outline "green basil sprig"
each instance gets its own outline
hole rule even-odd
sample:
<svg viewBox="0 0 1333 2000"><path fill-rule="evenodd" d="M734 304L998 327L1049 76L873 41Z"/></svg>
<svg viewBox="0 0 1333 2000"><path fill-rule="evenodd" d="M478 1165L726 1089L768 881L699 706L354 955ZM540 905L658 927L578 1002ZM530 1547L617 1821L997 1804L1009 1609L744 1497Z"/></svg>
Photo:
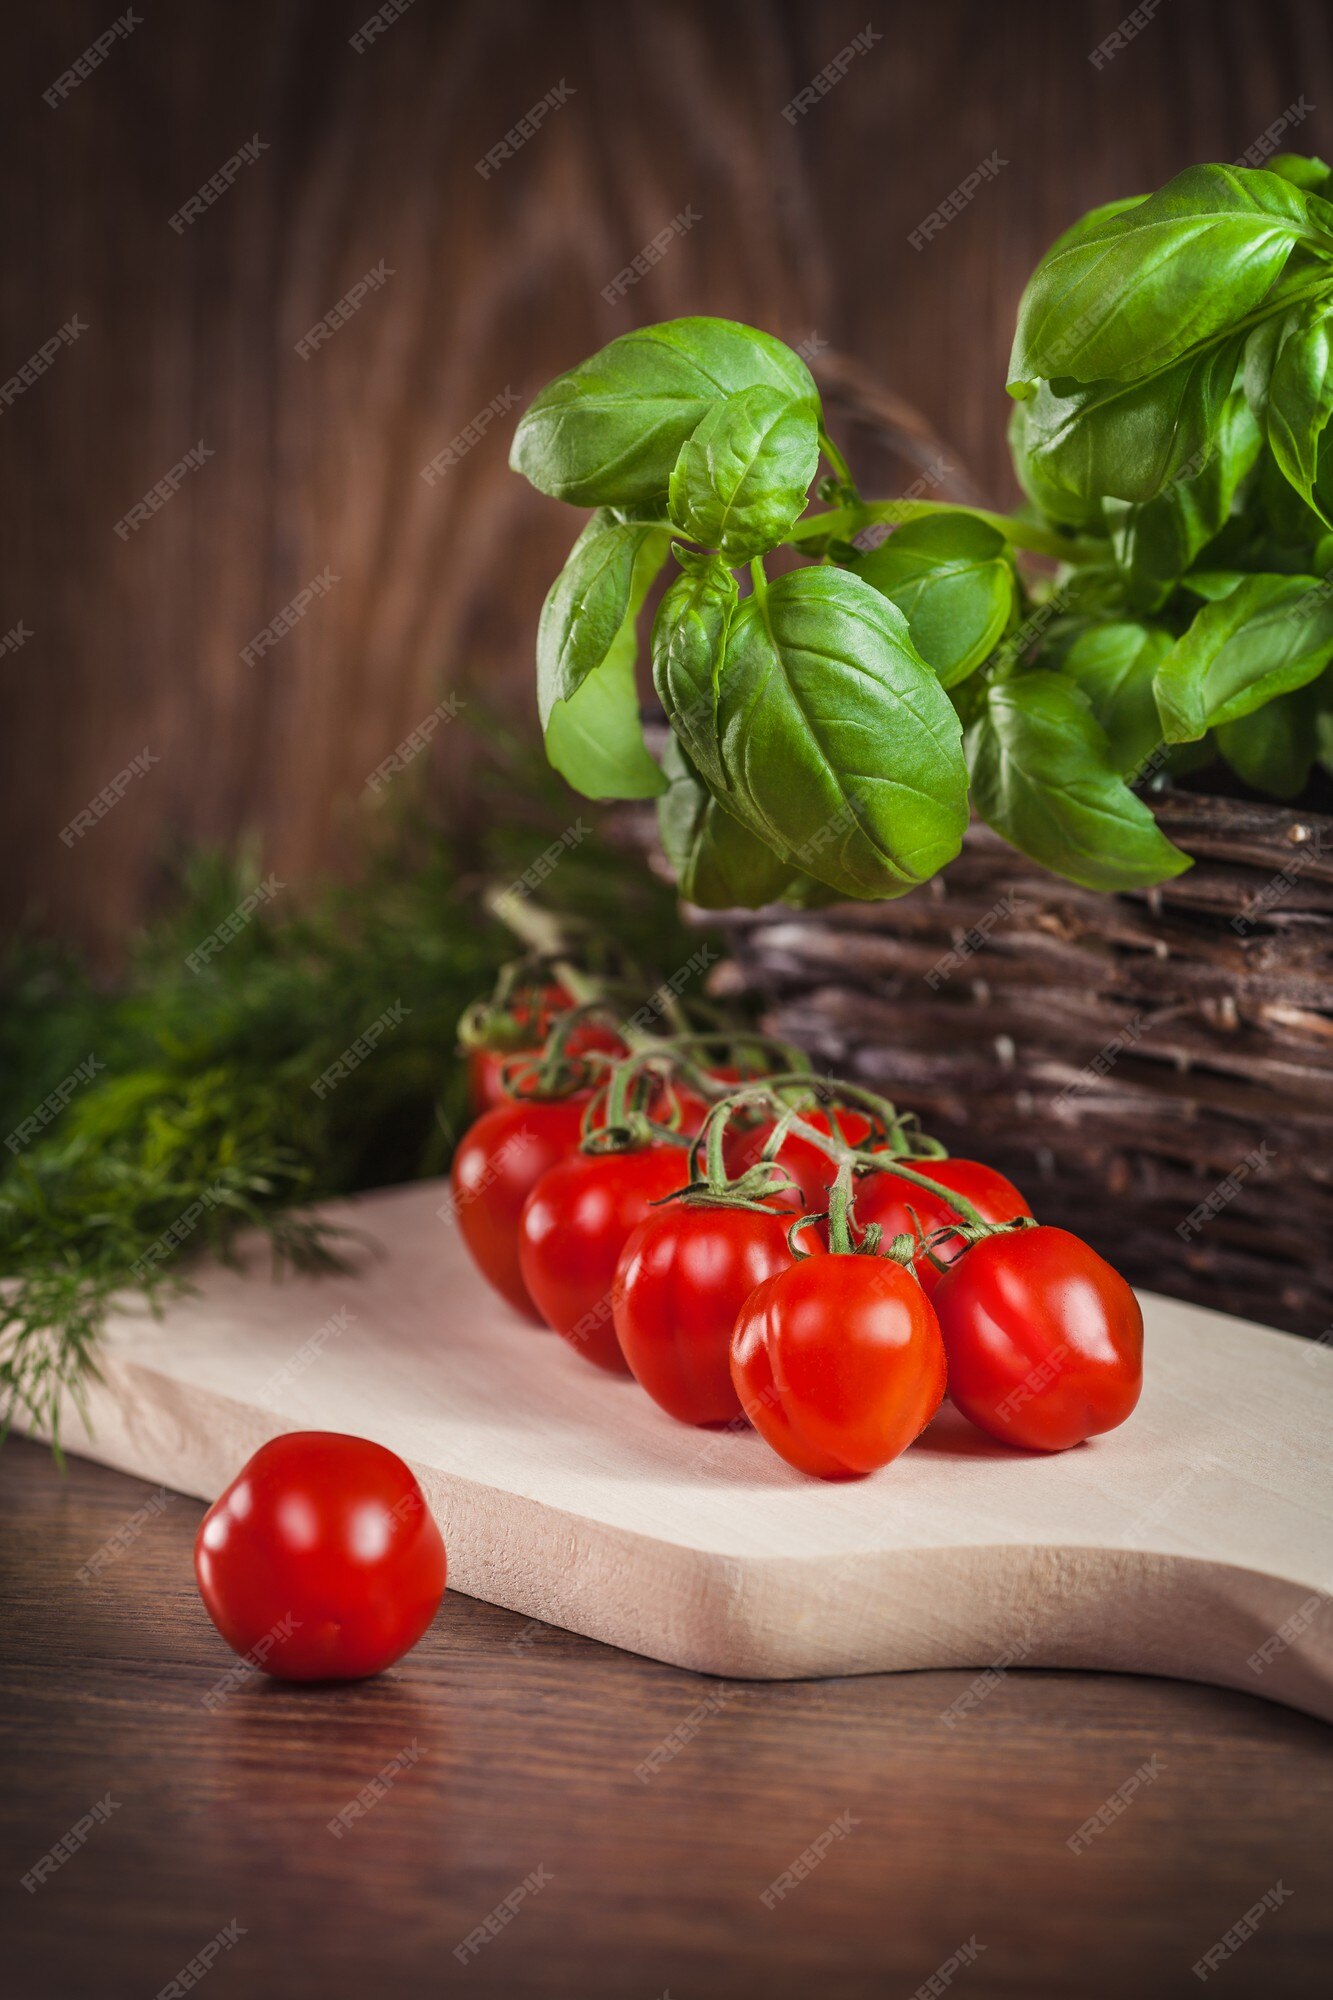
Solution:
<svg viewBox="0 0 1333 2000"><path fill-rule="evenodd" d="M687 897L711 907L898 896L926 880L958 851L970 806L1031 858L1085 887L1134 890L1187 867L1135 789L1218 755L1248 787L1298 797L1316 757L1333 760L1333 176L1323 162L1283 154L1261 169L1195 166L1155 193L1107 202L1071 225L1041 261L1022 298L1009 375L1013 463L1030 505L1016 516L928 500L864 500L826 425L807 365L772 335L726 320L692 317L626 334L548 385L520 421L510 462L542 492L594 511L548 595L537 636L538 703L551 761L591 798L658 798L663 845ZM665 569L649 645L654 683L672 733L661 764L647 751L639 719L638 625Z"/></svg>

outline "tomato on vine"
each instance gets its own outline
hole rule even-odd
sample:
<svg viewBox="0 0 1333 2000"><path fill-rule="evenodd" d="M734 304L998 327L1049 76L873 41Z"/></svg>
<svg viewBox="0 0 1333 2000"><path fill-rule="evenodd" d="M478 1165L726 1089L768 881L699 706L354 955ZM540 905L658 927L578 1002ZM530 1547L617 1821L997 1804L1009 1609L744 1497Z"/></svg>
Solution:
<svg viewBox="0 0 1333 2000"><path fill-rule="evenodd" d="M934 1236L934 1232L947 1231L959 1221L959 1211L944 1197L888 1166L857 1178L855 1204L859 1224L879 1224L885 1243L900 1234L932 1238L928 1255L924 1247L916 1253L914 1273L929 1295L933 1293L941 1274L932 1258L950 1265L964 1248L964 1239L956 1233ZM1023 1194L1002 1174L981 1162L951 1157L915 1159L911 1165L943 1189L964 1196L981 1218L990 1223L1009 1223L1032 1214Z"/></svg>
<svg viewBox="0 0 1333 2000"><path fill-rule="evenodd" d="M918 1437L940 1405L945 1390L945 1353L933 1307L913 1275L890 1257L832 1252L802 1260L764 1281L747 1299L737 1318L731 1349L731 1377L746 1415L775 1451L796 1469L827 1480L862 1476L892 1461Z"/></svg>
<svg viewBox="0 0 1333 2000"><path fill-rule="evenodd" d="M514 1082L524 1083L535 1070L556 1024L574 1010L575 1003L563 985L549 983L490 1010L481 1007L468 1011L462 1030L467 1056L469 1104L476 1115L521 1096ZM593 1051L617 1060L627 1054L626 1042L608 1022L591 1013L572 1024L562 1038L563 1054L572 1061ZM517 1059L530 1058L526 1065Z"/></svg>
<svg viewBox="0 0 1333 2000"><path fill-rule="evenodd" d="M523 1100L501 1105L478 1118L464 1136L455 1152L451 1173L454 1213L471 1257L493 1288L517 1311L541 1325L544 1318L528 1291L520 1266L518 1230L524 1202L543 1175L578 1148L584 1113L592 1094L583 1090L562 1098Z"/></svg>
<svg viewBox="0 0 1333 2000"><path fill-rule="evenodd" d="M689 1177L688 1153L683 1145L652 1142L622 1150L577 1152L551 1167L533 1186L519 1217L515 1247L522 1283L541 1316L586 1359L613 1373L629 1372L613 1325L613 1290L618 1260L627 1240L655 1202L686 1187Z"/></svg>
<svg viewBox="0 0 1333 2000"><path fill-rule="evenodd" d="M837 1170L837 1162L814 1141L793 1129L782 1141L775 1157L799 1189L807 1212L823 1209ZM848 1105L829 1108L815 1107L800 1110L799 1119L816 1132L852 1147L863 1147L874 1133L874 1121L865 1111ZM760 1161L779 1121L770 1116L755 1128L735 1131L728 1139L727 1162L730 1171L737 1176Z"/></svg>
<svg viewBox="0 0 1333 2000"><path fill-rule="evenodd" d="M932 1295L948 1359L950 1400L980 1429L1008 1444L1043 1451L1062 1450L1121 1425L1137 1405L1142 1385L1143 1321L1138 1301L1126 1280L1081 1239L1058 1227L1040 1225L986 1237L970 1246L940 1279Z"/></svg>
<svg viewBox="0 0 1333 2000"><path fill-rule="evenodd" d="M642 1387L672 1418L694 1425L724 1424L742 1415L730 1368L730 1342L741 1306L760 1283L791 1266L795 1258L787 1240L797 1201L779 1194L760 1205L733 1205L689 1198L657 1206L632 1232L620 1257L613 1291L615 1333L628 1366Z"/></svg>

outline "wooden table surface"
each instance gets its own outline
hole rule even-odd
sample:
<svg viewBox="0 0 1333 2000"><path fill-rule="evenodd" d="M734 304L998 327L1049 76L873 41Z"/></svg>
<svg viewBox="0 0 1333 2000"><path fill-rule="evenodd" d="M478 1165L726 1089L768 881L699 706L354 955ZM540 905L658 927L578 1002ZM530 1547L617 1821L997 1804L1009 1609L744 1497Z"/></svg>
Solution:
<svg viewBox="0 0 1333 2000"><path fill-rule="evenodd" d="M85 1584L77 1571L154 1496L143 1484L73 1459L63 1478L40 1447L12 1439L0 1454L1 1989L10 2000L193 1991L188 1965L233 1924L239 1933L211 1956L206 2000L454 1993L838 2000L859 1996L1156 1996L1199 1991L1192 1966L1230 1931L1234 1947L1206 1982L1222 1994L1275 2000L1327 1989L1333 1748L1322 1724L1248 1696L1151 1679L1015 1671L984 1682L967 1713L946 1714L975 1676L946 1672L787 1684L717 1683L617 1652L453 1594L419 1649L387 1676L355 1687L291 1689L255 1677L206 1707L231 1658L196 1598L189 1556L201 1505L177 1496L147 1507L122 1551ZM32 1891L21 1880L80 1819L94 1824ZM1247 1940L1234 1927L1281 1884ZM526 1883L510 1918L482 1927ZM1078 1853L1068 1841L1107 1806ZM1122 1811L1107 1805L1139 1773ZM367 1808L331 1824L363 1792Z"/></svg>

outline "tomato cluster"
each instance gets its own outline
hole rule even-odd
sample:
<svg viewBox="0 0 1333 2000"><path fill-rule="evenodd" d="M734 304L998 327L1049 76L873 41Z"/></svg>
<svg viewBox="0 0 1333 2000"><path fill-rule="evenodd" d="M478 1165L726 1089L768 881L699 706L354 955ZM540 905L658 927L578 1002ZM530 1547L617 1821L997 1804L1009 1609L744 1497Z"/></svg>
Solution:
<svg viewBox="0 0 1333 2000"><path fill-rule="evenodd" d="M1062 1450L1121 1424L1137 1403L1142 1373L1142 1316L1129 1284L1080 1238L1037 1222L1018 1187L982 1162L945 1157L881 1100L857 1088L725 1064L670 1042L618 1060L604 1025L600 1056L559 1087L550 1056L535 1052L536 1093L509 1070L509 1101L480 1115L456 1151L452 1178L458 1226L479 1270L516 1311L555 1330L588 1362L634 1378L670 1417L697 1426L749 1423L793 1467L822 1478L860 1477L893 1460L923 1431L947 1394L966 1418L997 1440L1036 1451ZM596 1028L595 1018L546 1026L567 1067L573 1032Z"/></svg>
<svg viewBox="0 0 1333 2000"><path fill-rule="evenodd" d="M793 1468L824 1480L864 1476L895 1459L920 1435L947 1395L970 1422L1004 1443L1043 1452L1066 1449L1125 1421L1141 1391L1142 1317L1129 1284L1078 1237L1036 1222L1019 1188L981 1162L945 1158L885 1101L852 1086L821 1085L824 1102L788 1050L756 1041L703 1033L665 1039L632 1055L614 1022L550 981L472 1013L467 1041L475 1118L454 1154L456 1221L477 1267L512 1309L557 1331L586 1362L636 1381L671 1418L692 1426L751 1426ZM378 1443L313 1431L275 1438L258 1451L203 1519L194 1557L200 1593L217 1628L247 1664L295 1681L378 1673L414 1645L434 1617L446 1585L445 1546L410 1468Z"/></svg>

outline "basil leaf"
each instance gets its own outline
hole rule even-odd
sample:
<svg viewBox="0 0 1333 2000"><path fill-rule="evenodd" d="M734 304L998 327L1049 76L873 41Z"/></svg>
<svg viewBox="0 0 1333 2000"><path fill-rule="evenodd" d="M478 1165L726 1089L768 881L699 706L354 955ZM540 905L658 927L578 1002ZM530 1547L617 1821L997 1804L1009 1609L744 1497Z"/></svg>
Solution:
<svg viewBox="0 0 1333 2000"><path fill-rule="evenodd" d="M1040 669L991 684L985 710L968 731L967 750L976 808L990 825L1021 852L1064 877L1094 890L1119 890L1152 885L1181 873L1191 862L1163 836L1146 805L1127 788L1118 771L1106 735L1079 688L1062 674Z"/></svg>
<svg viewBox="0 0 1333 2000"><path fill-rule="evenodd" d="M1301 189L1323 196L1327 194L1333 182L1333 169L1317 157L1286 153L1273 156L1266 164L1268 171L1279 175Z"/></svg>
<svg viewBox="0 0 1333 2000"><path fill-rule="evenodd" d="M803 910L821 910L835 905L845 899L838 890L808 875L797 873L783 893L781 901L795 908Z"/></svg>
<svg viewBox="0 0 1333 2000"><path fill-rule="evenodd" d="M735 577L716 558L687 560L684 574L667 590L658 608L651 637L654 685L674 731L714 796L726 796L731 787L722 762L718 728L717 676L726 648L729 628L740 602ZM678 559L686 553L676 548Z"/></svg>
<svg viewBox="0 0 1333 2000"><path fill-rule="evenodd" d="M592 798L644 798L660 794L666 782L643 743L635 678L636 622L646 594L666 558L670 539L666 531L620 522L600 511L584 530L546 600L539 625L537 645L538 702L549 761L575 789Z"/></svg>
<svg viewBox="0 0 1333 2000"><path fill-rule="evenodd" d="M1010 393L1029 396L1040 378L1070 377L1074 382L1138 381L1178 361L1256 308L1279 276L1294 245L1312 233L1304 194L1279 174L1214 164L1189 168L1134 207L1104 217L1075 240L1058 244L1040 263L1023 295L1009 370Z"/></svg>
<svg viewBox="0 0 1333 2000"><path fill-rule="evenodd" d="M1329 425L1333 412L1333 306L1317 300L1288 318L1285 324L1272 369L1267 406L1267 437L1276 461L1291 485L1325 522L1333 526L1333 452L1330 448Z"/></svg>
<svg viewBox="0 0 1333 2000"><path fill-rule="evenodd" d="M1019 478L1030 497L1054 519L1082 527L1098 524L1104 496L1146 503L1188 464L1200 464L1231 391L1244 339L1236 336L1141 383L1100 382L1061 396L1044 381L1030 399L1019 404L1011 417L1010 441Z"/></svg>
<svg viewBox="0 0 1333 2000"><path fill-rule="evenodd" d="M1316 678L1333 655L1333 585L1309 576L1252 574L1227 595L1205 605L1159 666L1155 679L1155 692L1167 742L1189 741L1202 735L1207 728L1251 715L1269 701Z"/></svg>
<svg viewBox="0 0 1333 2000"><path fill-rule="evenodd" d="M671 321L625 334L545 387L526 411L515 434L509 463L543 493L577 504L653 505L665 509L671 472L682 447L714 403L742 389L764 384L818 408L818 393L807 367L793 351L771 336L729 320L696 317Z"/></svg>
<svg viewBox="0 0 1333 2000"><path fill-rule="evenodd" d="M1282 800L1294 800L1305 790L1318 750L1318 730L1321 705L1321 682L1316 681L1274 700L1241 721L1225 723L1216 730L1216 747L1234 773L1253 789Z"/></svg>
<svg viewBox="0 0 1333 2000"><path fill-rule="evenodd" d="M676 876L680 891L687 899L704 908L759 907L780 897L792 883L793 871L760 838L723 810L707 789L679 742L672 736L662 759L669 786L658 802L658 821L662 846Z"/></svg>
<svg viewBox="0 0 1333 2000"><path fill-rule="evenodd" d="M957 854L967 819L966 778L958 719L937 678L914 650L902 612L856 577L834 567L808 567L785 575L738 603L719 619L719 587L708 576L683 577L664 598L653 634L657 692L715 795L790 864L847 896L869 899L903 894Z"/></svg>
<svg viewBox="0 0 1333 2000"><path fill-rule="evenodd" d="M539 623L537 641L537 686L539 715L545 729L557 704L574 697L585 678L603 664L626 624L636 616L651 583L666 559L670 539L667 531L619 521L606 510L599 510L586 526L546 598Z"/></svg>
<svg viewBox="0 0 1333 2000"><path fill-rule="evenodd" d="M1108 739L1113 767L1126 781L1133 777L1161 743L1161 726L1153 690L1154 672L1173 644L1169 632L1132 622L1116 622L1092 627L1077 638L1061 662L1061 670L1083 692Z"/></svg>
<svg viewBox="0 0 1333 2000"><path fill-rule="evenodd" d="M1015 603L1015 574L1004 536L977 516L962 511L923 517L897 528L885 541L850 565L856 574L894 603L906 616L913 644L947 688L964 679L987 658L1008 627Z"/></svg>
<svg viewBox="0 0 1333 2000"><path fill-rule="evenodd" d="M1229 595L1246 580L1247 572L1220 569L1192 571L1182 579L1183 588L1208 601L1220 599Z"/></svg>
<svg viewBox="0 0 1333 2000"><path fill-rule="evenodd" d="M758 384L716 402L681 449L670 479L670 516L687 536L721 553L729 564L739 565L777 545L802 513L819 460L818 405L810 400L797 401L776 388Z"/></svg>
<svg viewBox="0 0 1333 2000"><path fill-rule="evenodd" d="M1103 225L1111 219L1141 205L1148 196L1136 196L1115 199L1096 206L1079 218L1057 237L1047 250L1040 264L1045 265L1058 256L1086 240L1101 241Z"/></svg>
<svg viewBox="0 0 1333 2000"><path fill-rule="evenodd" d="M1190 460L1153 499L1140 503L1106 502L1117 558L1124 572L1130 599L1135 608L1151 611L1163 604L1177 581L1229 520L1241 487L1262 450L1263 435L1240 382L1235 383L1224 403L1212 434L1201 450L1201 464Z"/></svg>

